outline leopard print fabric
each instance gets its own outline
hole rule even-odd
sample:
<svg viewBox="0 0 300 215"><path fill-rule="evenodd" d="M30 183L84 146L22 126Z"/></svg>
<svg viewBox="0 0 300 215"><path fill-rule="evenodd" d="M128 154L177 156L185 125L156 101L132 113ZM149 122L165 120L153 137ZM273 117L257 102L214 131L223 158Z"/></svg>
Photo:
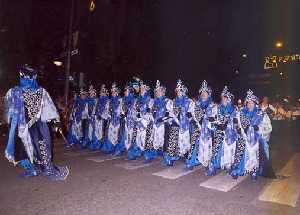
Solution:
<svg viewBox="0 0 300 215"><path fill-rule="evenodd" d="M244 129L250 126L251 122L249 118L242 113L241 113L240 117L242 128Z"/></svg>
<svg viewBox="0 0 300 215"><path fill-rule="evenodd" d="M196 106L194 111L195 117L198 122L202 122L201 121L203 118L205 114L205 109L200 108L202 107Z"/></svg>
<svg viewBox="0 0 300 215"><path fill-rule="evenodd" d="M43 94L43 89L33 90L28 89L23 91L24 103L26 113L29 120L31 120L36 117L39 112L41 109L42 98Z"/></svg>
<svg viewBox="0 0 300 215"><path fill-rule="evenodd" d="M177 156L179 153L178 138L179 140L179 127L177 126L171 126L169 133L168 143L166 151L168 155L173 156Z"/></svg>
<svg viewBox="0 0 300 215"><path fill-rule="evenodd" d="M153 145L153 134L152 136L153 128L153 121L151 121L148 125L146 129L146 137L145 150L150 150L154 148Z"/></svg>
<svg viewBox="0 0 300 215"><path fill-rule="evenodd" d="M192 155L196 145L196 142L200 136L200 129L196 124L195 122L192 122L192 127L191 142L191 148L188 153L187 158L190 159L191 159Z"/></svg>
<svg viewBox="0 0 300 215"><path fill-rule="evenodd" d="M246 146L245 145L245 140L241 137L239 137L237 141L236 150L234 160L233 167L237 168L239 165L243 157L244 151Z"/></svg>
<svg viewBox="0 0 300 215"><path fill-rule="evenodd" d="M221 147L221 145L224 139L224 131L218 130L216 130L213 137L212 148L212 159L215 159Z"/></svg>

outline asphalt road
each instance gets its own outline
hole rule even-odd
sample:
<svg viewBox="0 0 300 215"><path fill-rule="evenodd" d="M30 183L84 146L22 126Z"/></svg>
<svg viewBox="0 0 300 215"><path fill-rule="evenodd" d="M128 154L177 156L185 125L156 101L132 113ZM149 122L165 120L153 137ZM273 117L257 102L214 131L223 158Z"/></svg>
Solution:
<svg viewBox="0 0 300 215"><path fill-rule="evenodd" d="M273 133L272 144L272 157L275 169L282 176L278 181L260 177L256 183L252 182L248 176L236 181L221 173L213 177L206 177L204 169L199 168L191 172L184 171L179 160L174 167L164 167L158 161L147 165L140 161L129 161L124 158L112 158L97 152L92 153L85 150L74 150L66 152L63 148L61 140L55 140L55 163L59 165L69 165L71 172L67 180L63 182L53 182L43 177L36 177L28 179L19 178L17 174L21 170L14 167L6 161L3 154L6 139L1 137L0 148L1 152L0 167L0 215L33 215L37 214L50 215L97 215L101 214L108 215L114 214L147 215L198 215L247 214L251 215L274 214L282 215L289 214L300 214L300 203L299 199L300 185L300 144L297 142L300 130L288 124L283 124L280 132Z"/></svg>

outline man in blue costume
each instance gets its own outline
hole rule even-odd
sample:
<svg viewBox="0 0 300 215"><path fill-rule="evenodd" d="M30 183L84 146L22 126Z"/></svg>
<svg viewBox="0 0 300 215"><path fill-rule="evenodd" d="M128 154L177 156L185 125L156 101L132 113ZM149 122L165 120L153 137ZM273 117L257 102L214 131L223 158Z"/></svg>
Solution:
<svg viewBox="0 0 300 215"><path fill-rule="evenodd" d="M236 144L235 146L236 140L236 134L234 128L233 121L235 113L233 102L234 97L228 90L227 86L225 86L222 92L221 97L221 103L217 107L217 113L214 120L213 125L214 130L213 133L212 152L212 156L207 173L208 176L212 176L215 175L217 170L222 168L229 170L233 162L235 150Z"/></svg>
<svg viewBox="0 0 300 215"><path fill-rule="evenodd" d="M95 115L97 100L97 92L93 85L90 85L88 95L89 93L89 97L87 98L88 116L88 123L87 127L88 131L87 132L86 143L87 141L86 146L90 148L88 149L94 150L93 144L92 144L95 131Z"/></svg>
<svg viewBox="0 0 300 215"><path fill-rule="evenodd" d="M136 159L136 158L141 156L145 149L146 141L146 140L150 140L150 136L152 135L152 126L151 122L152 116L151 111L153 104L153 100L150 95L150 88L142 81L140 81L139 88L139 96L136 100L135 105L135 111L136 115L135 120L135 125L133 137L134 138L131 146L128 152L128 158L131 159Z"/></svg>
<svg viewBox="0 0 300 215"><path fill-rule="evenodd" d="M190 150L191 145L190 144L190 118L192 110L193 102L192 100L188 98L187 93L188 90L186 86L184 86L181 80L178 80L177 85L175 90L176 96L173 102L173 106L170 115L172 118L171 125L169 131L168 137L168 141L166 145L166 149L163 156L164 158L164 164L168 166L172 166L175 161L185 157L186 153Z"/></svg>
<svg viewBox="0 0 300 215"><path fill-rule="evenodd" d="M134 128L136 128L135 124L136 120L135 103L136 100L134 94L134 90L130 84L125 86L124 92L124 96L122 100L122 105L120 119L121 117L121 122L120 133L121 135L119 139L119 143L116 146L115 155L120 155L131 147L133 140Z"/></svg>
<svg viewBox="0 0 300 215"><path fill-rule="evenodd" d="M253 93L251 90L248 90L247 95L245 99L245 104L243 108L237 113L238 125L238 136L234 162L232 166L231 174L234 179L238 178L238 176L247 175L247 174L251 175L252 180L255 181L257 178L259 166L259 149L260 143L263 139L259 130L260 125L263 119L263 114L258 105L259 100Z"/></svg>
<svg viewBox="0 0 300 215"><path fill-rule="evenodd" d="M190 118L191 118L191 148L188 153L186 161L186 167L191 170L195 166L201 164L207 168L209 162L211 158L212 142L212 122L216 119L214 119L216 112L216 106L212 100L212 91L211 87L207 83L205 79L201 84L201 88L199 90L199 95L196 101L194 102Z"/></svg>
<svg viewBox="0 0 300 215"><path fill-rule="evenodd" d="M93 150L97 150L101 148L107 136L107 123L109 116L109 104L110 102L108 90L104 84L102 84L101 87L100 91L100 95L97 101L96 106L95 112L94 133L92 142L91 147Z"/></svg>
<svg viewBox="0 0 300 215"><path fill-rule="evenodd" d="M173 106L172 101L165 96L166 91L166 87L160 84L160 83L157 79L155 90L155 97L153 107L151 111L153 115L151 121L148 132L149 132L147 137L146 142L144 153L145 161L149 162L156 158L159 154L162 154L164 145L165 143L165 124L166 122L169 118L169 113L171 110Z"/></svg>
<svg viewBox="0 0 300 215"><path fill-rule="evenodd" d="M87 92L82 88L80 91L79 95L75 98L70 117L69 122L68 141L71 147L72 146L79 145L85 146L85 141L87 137L87 121L88 115L87 96Z"/></svg>
<svg viewBox="0 0 300 215"><path fill-rule="evenodd" d="M81 106L82 106L81 118L82 129L83 135L81 143L81 147L84 148L88 147L89 143L90 143L89 136L89 91L85 88L84 90L82 87L81 92Z"/></svg>
<svg viewBox="0 0 300 215"><path fill-rule="evenodd" d="M27 177L41 175L48 177L53 180L65 180L69 173L68 167L58 167L53 164L52 145L48 123L52 121L57 129L59 129L59 116L55 106L51 98L46 90L38 85L37 78L37 71L31 67L26 65L20 69L20 80L19 85L9 90L6 95L7 113L6 119L10 126L8 142L5 152L6 158L15 165L17 165L25 169L25 171L22 176Z"/></svg>
<svg viewBox="0 0 300 215"><path fill-rule="evenodd" d="M109 105L109 120L107 134L107 139L105 140L103 145L101 149L104 153L110 154L114 152L115 150L116 145L119 143L121 135L120 134L121 111L122 103L122 99L119 95L120 91L119 87L118 89L116 82L112 84L111 93L111 97Z"/></svg>

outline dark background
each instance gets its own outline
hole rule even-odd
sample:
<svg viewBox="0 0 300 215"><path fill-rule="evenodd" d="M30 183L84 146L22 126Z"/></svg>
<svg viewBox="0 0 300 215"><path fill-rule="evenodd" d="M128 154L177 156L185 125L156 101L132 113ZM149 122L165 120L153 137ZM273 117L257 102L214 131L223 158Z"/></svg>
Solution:
<svg viewBox="0 0 300 215"><path fill-rule="evenodd" d="M203 79L207 79L214 89L215 94L219 94L226 83L238 97L243 95L250 86L259 96L266 95L274 96L278 94L299 96L300 87L298 83L300 62L291 62L281 66L275 70L264 70L263 65L265 56L272 54L283 55L300 53L300 33L298 24L300 4L300 0L237 0L188 0L96 0L96 9L91 13L88 8L90 1L75 0L73 31L79 31L78 49L80 53L72 57L72 65L71 70L75 77L82 72L97 85L103 82L110 84L114 79L122 85L134 75L138 75L153 85L157 78L167 85L171 94L178 78L182 78L190 90L190 94L194 96ZM51 61L56 58L64 51L64 43L67 32L70 7L70 0L20 0L16 1L0 0L0 84L4 90L17 81L17 68L24 63L35 64L42 72L40 80L46 87L53 89L63 89L64 67L55 67ZM275 45L276 41L283 41L284 45L283 49L277 49ZM243 58L244 53L247 57Z"/></svg>

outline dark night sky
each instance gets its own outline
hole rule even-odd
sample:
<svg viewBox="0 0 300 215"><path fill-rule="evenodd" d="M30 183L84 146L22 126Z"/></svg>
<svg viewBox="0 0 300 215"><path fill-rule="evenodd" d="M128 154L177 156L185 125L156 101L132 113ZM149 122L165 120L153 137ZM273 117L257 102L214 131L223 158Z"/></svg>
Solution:
<svg viewBox="0 0 300 215"><path fill-rule="evenodd" d="M300 4L300 0L243 0L239 1L233 0L224 1L216 0L96 0L96 10L91 14L88 10L88 1L75 0L74 30L79 30L79 54L72 58L72 72L83 72L91 79L98 83L105 82L110 83L113 78L123 83L136 73L153 84L156 79L161 79L170 89L175 86L177 78L182 78L191 89L191 94L195 93L204 78L208 80L219 93L224 84L231 86L236 94L242 95L248 87L254 87L260 95L267 94L272 90L274 95L280 89L283 93L296 92L300 90L296 80L300 78L298 73L300 62L282 66L276 71L272 71L267 79L262 77L268 72L263 70L263 57L270 54L277 54L282 55L300 53L300 31L298 25ZM0 82L5 89L8 83L13 83L16 79L14 71L20 65L26 62L32 63L38 66L44 65L44 81L49 84L60 83L55 80L63 77L63 72L53 66L50 62L63 50L63 39L67 30L67 19L69 11L69 0L20 0L16 1L0 0L0 36L1 50L0 68L1 78ZM271 81L267 86L259 85L251 86L249 79L267 81ZM278 40L282 40L285 47L281 50L275 50L274 43ZM284 77L279 76L279 71L284 72ZM243 53L247 54L247 59L241 57ZM239 75L234 74L235 69L239 70Z"/></svg>

